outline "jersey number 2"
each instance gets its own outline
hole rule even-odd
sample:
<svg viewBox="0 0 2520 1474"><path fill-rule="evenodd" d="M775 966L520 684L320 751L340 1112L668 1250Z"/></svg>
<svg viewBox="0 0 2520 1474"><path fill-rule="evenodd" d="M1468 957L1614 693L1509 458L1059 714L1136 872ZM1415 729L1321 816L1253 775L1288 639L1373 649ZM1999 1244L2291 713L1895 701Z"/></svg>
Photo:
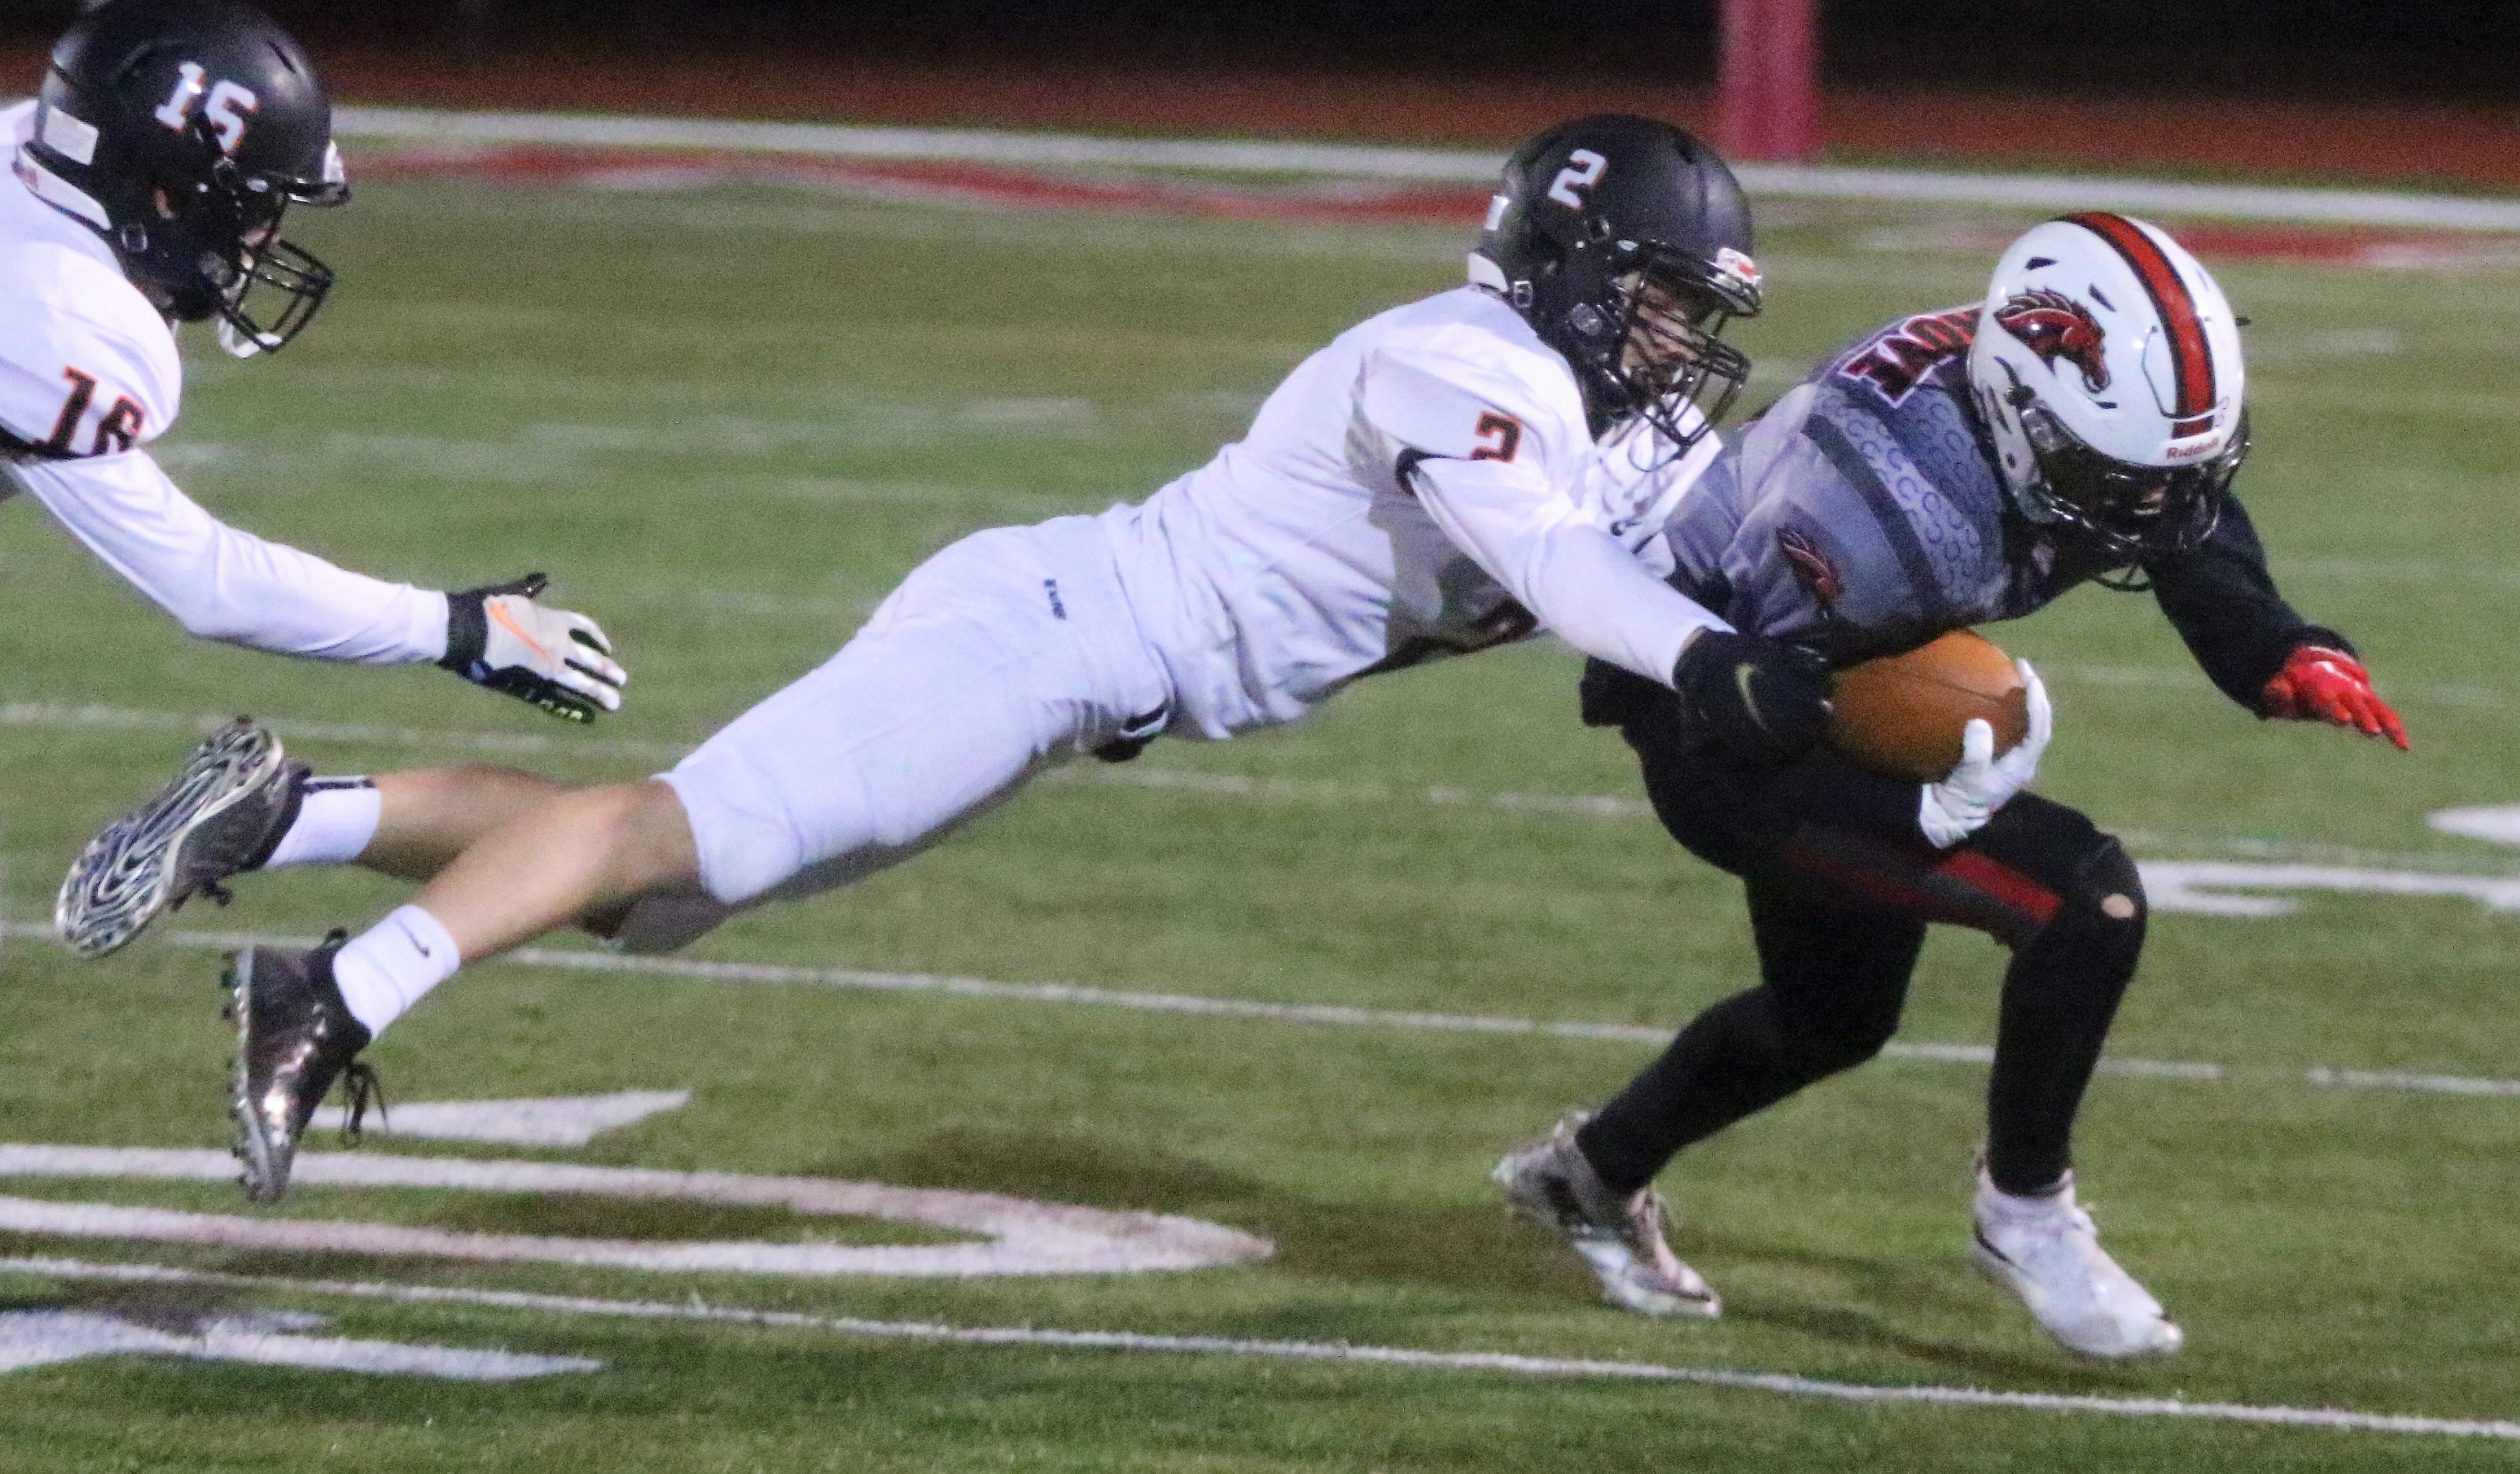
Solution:
<svg viewBox="0 0 2520 1474"><path fill-rule="evenodd" d="M1523 428L1515 419L1500 413L1488 412L1482 414L1476 423L1475 434L1480 443L1472 452L1470 460L1510 462L1515 458Z"/></svg>

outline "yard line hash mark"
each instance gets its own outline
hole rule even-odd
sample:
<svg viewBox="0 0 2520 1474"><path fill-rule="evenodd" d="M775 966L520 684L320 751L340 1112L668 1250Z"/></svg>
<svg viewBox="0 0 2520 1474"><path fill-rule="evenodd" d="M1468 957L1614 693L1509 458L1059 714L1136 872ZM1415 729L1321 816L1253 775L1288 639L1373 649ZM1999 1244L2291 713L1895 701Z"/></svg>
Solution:
<svg viewBox="0 0 2520 1474"><path fill-rule="evenodd" d="M319 1280L47 1258L0 1258L0 1272L58 1279L257 1289L412 1305L444 1305L641 1320L681 1321L817 1331L853 1337L939 1344L1222 1357L1570 1380L1589 1379L1678 1383L1870 1406L1907 1405L2197 1420L2383 1434L2520 1441L2520 1421L2377 1413L2341 1409L2092 1395L2021 1392L1952 1386L1851 1383L1774 1372L1488 1352L1444 1352L1354 1344L1012 1326L966 1326L714 1306L697 1301L670 1303L367 1281Z"/></svg>
<svg viewBox="0 0 2520 1474"><path fill-rule="evenodd" d="M797 985L848 991L935 996L1323 1026L1663 1045L1674 1035L1674 1027L1372 1008L1346 1005L1291 1004L1231 997L1139 992L1061 983L1023 983L933 974L636 956L575 949L527 947L507 955L502 961L530 967L742 985ZM2308 1084L2317 1087L2520 1098L2520 1080L2330 1067L2228 1066L2211 1062L2104 1056L2099 1073L2136 1078ZM1991 1045L1894 1041L1883 1047L1882 1057L1924 1062L1984 1065L1994 1058ZM230 951L249 946L309 947L314 938L256 933L171 930L166 944L187 949ZM0 936L57 941L49 924L0 921Z"/></svg>

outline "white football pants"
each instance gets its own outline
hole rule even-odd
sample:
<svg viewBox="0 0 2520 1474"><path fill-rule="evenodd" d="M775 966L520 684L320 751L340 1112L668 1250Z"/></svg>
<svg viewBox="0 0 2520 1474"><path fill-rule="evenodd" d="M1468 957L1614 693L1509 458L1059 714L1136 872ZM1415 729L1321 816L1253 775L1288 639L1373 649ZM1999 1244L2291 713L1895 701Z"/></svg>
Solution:
<svg viewBox="0 0 2520 1474"><path fill-rule="evenodd" d="M832 890L907 858L1015 790L1044 768L1120 737L1148 737L1164 725L1172 692L1164 668L1147 646L1118 579L1111 543L1097 518L1070 515L1029 527L990 529L957 542L916 569L833 658L734 720L664 776L689 815L707 897L652 897L635 906L618 941L633 952L679 947L748 904Z"/></svg>

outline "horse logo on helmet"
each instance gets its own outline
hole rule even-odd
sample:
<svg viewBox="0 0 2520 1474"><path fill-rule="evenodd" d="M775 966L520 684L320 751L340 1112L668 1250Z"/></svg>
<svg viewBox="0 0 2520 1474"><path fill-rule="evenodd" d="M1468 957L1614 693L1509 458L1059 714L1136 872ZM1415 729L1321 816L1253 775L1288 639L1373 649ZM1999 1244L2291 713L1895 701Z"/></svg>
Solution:
<svg viewBox="0 0 2520 1474"><path fill-rule="evenodd" d="M2111 380L2102 352L2104 335L2101 327L2086 307L2057 290L2043 289L2015 294L1993 314L1997 324L2052 367L2060 358L2080 369L2086 388L2096 393L2107 388Z"/></svg>

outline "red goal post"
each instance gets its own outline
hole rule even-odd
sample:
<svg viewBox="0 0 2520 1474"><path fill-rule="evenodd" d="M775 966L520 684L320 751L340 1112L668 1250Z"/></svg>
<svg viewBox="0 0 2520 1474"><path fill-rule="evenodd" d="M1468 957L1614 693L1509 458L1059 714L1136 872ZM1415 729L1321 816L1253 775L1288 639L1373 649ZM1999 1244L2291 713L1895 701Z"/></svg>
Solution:
<svg viewBox="0 0 2520 1474"><path fill-rule="evenodd" d="M1819 0L1722 0L1718 142L1729 157L1738 160L1795 159L1808 156L1818 144Z"/></svg>

